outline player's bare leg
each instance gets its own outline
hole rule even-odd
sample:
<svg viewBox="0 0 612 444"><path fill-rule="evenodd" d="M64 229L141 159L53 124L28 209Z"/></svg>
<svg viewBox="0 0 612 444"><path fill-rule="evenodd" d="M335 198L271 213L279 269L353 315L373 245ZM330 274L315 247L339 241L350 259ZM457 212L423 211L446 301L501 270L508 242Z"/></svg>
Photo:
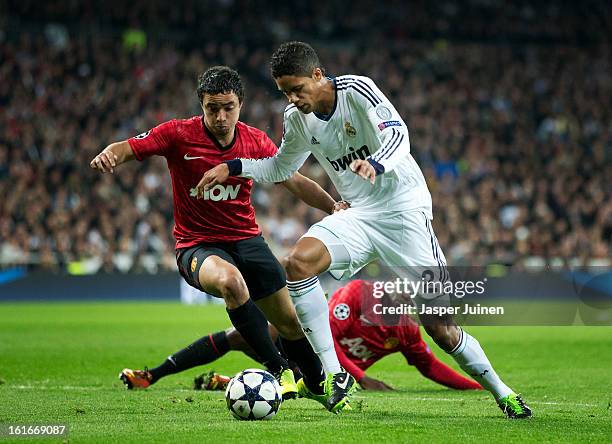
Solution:
<svg viewBox="0 0 612 444"><path fill-rule="evenodd" d="M226 304L228 314L234 326L253 350L262 360L264 365L273 372L280 382L284 399L295 398L297 394L297 389L292 372L287 361L280 355L271 338L268 329L268 322L264 315L250 297L247 286L241 273L234 265L215 255L210 255L204 260L198 274L200 286L205 291L218 297L222 297Z"/></svg>
<svg viewBox="0 0 612 444"><path fill-rule="evenodd" d="M445 351L450 354L464 371L475 379L487 390L492 393L505 415L510 418L527 418L531 416L531 411L520 396L515 393L502 381L493 368L484 351L477 340L462 329L457 326L452 316L420 315L421 322L429 336Z"/></svg>
<svg viewBox="0 0 612 444"><path fill-rule="evenodd" d="M276 327L281 337L291 340L298 340L305 337L301 329L295 309L289 296L288 290L284 287L271 295L257 301L256 304L266 316L269 322Z"/></svg>
<svg viewBox="0 0 612 444"><path fill-rule="evenodd" d="M454 349L459 342L461 334L460 330L451 316L441 316L420 314L420 319L426 332L440 348L449 353Z"/></svg>
<svg viewBox="0 0 612 444"><path fill-rule="evenodd" d="M198 278L202 289L208 293L224 299L228 311L235 309L243 305L250 299L248 289L244 280L238 268L217 256L211 255L205 259L199 271Z"/></svg>
<svg viewBox="0 0 612 444"><path fill-rule="evenodd" d="M336 354L328 316L328 307L324 292L318 280L318 275L328 269L331 264L331 256L326 247L319 239L311 237L303 237L297 243L283 262L287 275L287 287L295 308L301 326L312 347L319 357L326 373L325 391L327 395L326 407L331 411L336 413L343 409L349 402L349 394L356 388L354 379L349 373L342 370Z"/></svg>

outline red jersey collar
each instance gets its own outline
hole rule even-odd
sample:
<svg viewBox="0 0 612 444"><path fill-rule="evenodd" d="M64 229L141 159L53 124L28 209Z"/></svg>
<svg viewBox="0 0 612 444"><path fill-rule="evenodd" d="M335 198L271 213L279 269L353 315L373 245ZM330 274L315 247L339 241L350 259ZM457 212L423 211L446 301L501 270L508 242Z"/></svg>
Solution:
<svg viewBox="0 0 612 444"><path fill-rule="evenodd" d="M234 136L232 140L229 144L225 146L221 145L217 138L214 135L207 127L204 121L204 116L202 116L201 121L203 130L207 136L211 139L217 148L222 151L227 151L231 149L235 145L238 135L238 125L235 125L235 131Z"/></svg>

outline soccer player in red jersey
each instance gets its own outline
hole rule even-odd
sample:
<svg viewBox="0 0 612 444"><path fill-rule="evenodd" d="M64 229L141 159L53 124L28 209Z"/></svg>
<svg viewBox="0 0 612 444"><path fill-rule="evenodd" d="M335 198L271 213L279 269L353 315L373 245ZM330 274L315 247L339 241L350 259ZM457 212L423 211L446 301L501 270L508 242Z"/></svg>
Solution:
<svg viewBox="0 0 612 444"><path fill-rule="evenodd" d="M415 366L424 377L447 387L460 390L477 390L483 388L477 382L459 374L438 359L421 337L418 324L406 315L393 319L381 319L372 312L371 307L381 301L373 296L372 283L361 280L355 280L335 291L328 303L330 322L336 351L341 364L358 382L363 389L377 391L394 390L383 381L368 376L365 371L382 358L393 353L402 353L409 364ZM211 339L199 349L199 359L193 366L204 365L214 361L230 351L241 351L256 360L261 361L235 329L229 329L211 334L204 337ZM195 378L196 387L212 390L223 390L231 378L212 372ZM278 331L270 325L270 334L275 341L278 336ZM301 391L301 395L308 396L308 391ZM394 325L385 327L385 323ZM280 349L283 344L277 343Z"/></svg>
<svg viewBox="0 0 612 444"><path fill-rule="evenodd" d="M223 162L238 157L263 158L275 155L277 148L264 132L238 121L244 95L242 83L237 72L228 67L218 66L209 69L199 77L197 93L204 115L169 121L128 140L110 144L90 162L90 166L100 171L113 173L118 165L134 159L141 161L153 155L165 156L172 180L177 263L180 273L190 285L224 299L229 317L236 329L279 380L285 398L297 397L297 386L286 359L279 354L268 332L268 320L279 330L283 346L289 358L296 362L305 376L309 388L328 398L334 387L326 391L319 386L325 377L320 361L303 333L287 291L285 271L269 249L260 232L251 203L252 179L234 178L199 195L194 188L203 172ZM197 357L197 349L204 344L197 342L168 358L160 367L139 373L126 368L119 376L129 388L146 386L160 377L189 367ZM332 214L337 204L319 185L297 173L282 184L309 205Z"/></svg>
<svg viewBox="0 0 612 444"><path fill-rule="evenodd" d="M373 296L372 283L361 280L354 280L334 293L329 302L329 317L336 350L341 365L354 376L362 388L373 390L391 390L391 387L382 381L367 376L365 371L376 362L387 355L398 352L403 354L409 364L415 366L422 375L436 382L451 388L462 390L471 389L482 389L480 384L457 373L436 358L421 337L418 324L405 314L393 319L381 319L372 308L382 301Z"/></svg>

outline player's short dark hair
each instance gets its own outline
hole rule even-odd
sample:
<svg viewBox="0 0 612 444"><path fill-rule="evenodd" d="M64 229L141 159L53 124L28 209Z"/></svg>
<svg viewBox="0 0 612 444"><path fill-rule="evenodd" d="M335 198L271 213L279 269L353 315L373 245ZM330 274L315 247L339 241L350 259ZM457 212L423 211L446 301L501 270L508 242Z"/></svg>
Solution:
<svg viewBox="0 0 612 444"><path fill-rule="evenodd" d="M319 68L323 71L317 54L313 48L307 43L296 41L284 42L273 54L271 58L270 65L272 76L276 79L286 75L306 77L310 77L315 68Z"/></svg>
<svg viewBox="0 0 612 444"><path fill-rule="evenodd" d="M242 82L238 72L226 66L215 66L210 68L198 77L197 95L201 104L205 94L213 95L232 92L236 94L241 104L244 97L244 90Z"/></svg>

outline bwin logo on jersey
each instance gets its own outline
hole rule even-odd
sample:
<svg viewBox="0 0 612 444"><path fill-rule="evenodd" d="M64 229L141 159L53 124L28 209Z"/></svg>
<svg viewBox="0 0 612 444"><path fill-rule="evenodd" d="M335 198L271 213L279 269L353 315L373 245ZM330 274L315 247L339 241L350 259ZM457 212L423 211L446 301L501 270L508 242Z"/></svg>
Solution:
<svg viewBox="0 0 612 444"><path fill-rule="evenodd" d="M358 159L365 160L370 154L368 147L364 145L356 151L353 147L349 147L349 153L335 160L330 160L327 156L326 158L331 164L335 171L345 171L350 165L353 161Z"/></svg>
<svg viewBox="0 0 612 444"><path fill-rule="evenodd" d="M204 191L203 198L204 200L221 201L225 201L229 199L236 199L238 193L241 185L239 184L235 186L229 185L225 186L221 185L217 185L210 189L211 190ZM193 197L197 197L197 190L194 188L190 190L190 195Z"/></svg>

